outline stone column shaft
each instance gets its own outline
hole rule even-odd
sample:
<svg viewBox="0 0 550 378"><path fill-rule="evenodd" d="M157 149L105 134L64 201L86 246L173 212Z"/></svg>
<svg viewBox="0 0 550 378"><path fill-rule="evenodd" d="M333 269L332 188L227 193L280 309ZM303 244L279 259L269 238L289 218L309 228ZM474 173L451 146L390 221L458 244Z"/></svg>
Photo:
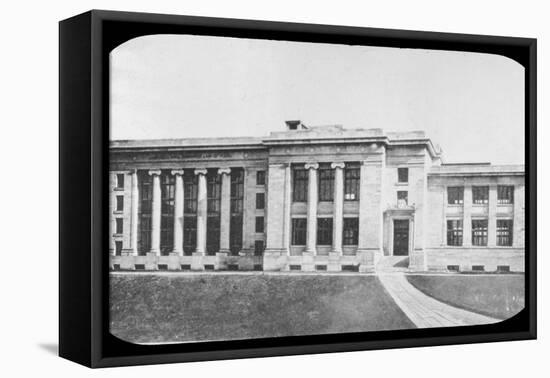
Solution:
<svg viewBox="0 0 550 378"><path fill-rule="evenodd" d="M286 255L290 255L290 244L291 222L290 216L291 204L291 165L287 164L285 167L284 192L283 230L283 253Z"/></svg>
<svg viewBox="0 0 550 378"><path fill-rule="evenodd" d="M231 197L230 188L231 175L230 177L231 169L229 168L222 168L217 171L221 176L221 195L220 218L220 252L225 253L229 253L230 247L230 205Z"/></svg>
<svg viewBox="0 0 550 378"><path fill-rule="evenodd" d="M488 209L488 246L492 247L496 246L497 238L497 186L492 184L489 188Z"/></svg>
<svg viewBox="0 0 550 378"><path fill-rule="evenodd" d="M316 255L317 217L318 193L317 170L319 166L317 163L310 163L305 165L305 167L308 171L309 178L308 183L308 191L307 214L307 239L306 252Z"/></svg>
<svg viewBox="0 0 550 378"><path fill-rule="evenodd" d="M131 220L132 224L131 231L131 245L132 255L137 256L138 254L138 231L139 215L138 211L139 205L139 191L137 170L132 171L132 181L131 204Z"/></svg>
<svg viewBox="0 0 550 378"><path fill-rule="evenodd" d="M183 178L184 170L172 170L171 172L175 177L175 193L174 216L173 248L172 254L181 256L183 253L183 233L184 211L184 187Z"/></svg>
<svg viewBox="0 0 550 378"><path fill-rule="evenodd" d="M464 187L463 206L463 246L468 247L472 246L472 227L471 229L472 223L471 219L472 203L472 187L473 186L469 185Z"/></svg>
<svg viewBox="0 0 550 378"><path fill-rule="evenodd" d="M206 242L207 220L207 184L206 179L207 169L196 169L194 173L198 176L198 184L197 207L197 238L196 253L204 255L206 250Z"/></svg>
<svg viewBox="0 0 550 378"><path fill-rule="evenodd" d="M151 244L150 253L158 255L160 254L160 245L161 223L161 197L160 178L161 170L152 170L148 173L153 177L152 200L151 229Z"/></svg>
<svg viewBox="0 0 550 378"><path fill-rule="evenodd" d="M331 168L335 169L334 193L333 216L333 243L332 252L341 255L342 253L343 224L344 187L344 183L343 172L345 165L344 163L332 163Z"/></svg>

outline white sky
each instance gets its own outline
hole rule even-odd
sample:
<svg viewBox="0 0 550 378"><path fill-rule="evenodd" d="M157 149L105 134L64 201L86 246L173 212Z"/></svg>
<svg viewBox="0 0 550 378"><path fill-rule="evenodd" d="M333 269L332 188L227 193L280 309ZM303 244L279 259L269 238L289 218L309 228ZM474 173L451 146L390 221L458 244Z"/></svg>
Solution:
<svg viewBox="0 0 550 378"><path fill-rule="evenodd" d="M445 162L488 161L498 164L524 164L524 68L517 63L499 55L440 51L355 46L181 35L153 35L134 39L116 48L111 54L111 139L145 139L228 136L266 136L271 131L284 131L284 120L300 119L307 125L341 124L346 128L382 128L389 131L425 130L434 143L442 145Z"/></svg>

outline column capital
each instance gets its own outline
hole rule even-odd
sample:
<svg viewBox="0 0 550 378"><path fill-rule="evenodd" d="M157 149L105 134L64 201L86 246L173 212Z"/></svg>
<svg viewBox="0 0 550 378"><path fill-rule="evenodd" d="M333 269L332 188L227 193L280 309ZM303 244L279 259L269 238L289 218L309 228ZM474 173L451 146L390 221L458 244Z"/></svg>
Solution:
<svg viewBox="0 0 550 378"><path fill-rule="evenodd" d="M334 169L338 168L343 169L345 168L345 163L343 162L334 162L332 163L331 164L331 168Z"/></svg>
<svg viewBox="0 0 550 378"><path fill-rule="evenodd" d="M154 175L159 176L161 175L161 170L149 170L148 173L149 175L154 176Z"/></svg>
<svg viewBox="0 0 550 378"><path fill-rule="evenodd" d="M205 168L201 169L195 169L194 172L195 175L206 175L208 171L206 170L208 169Z"/></svg>
<svg viewBox="0 0 550 378"><path fill-rule="evenodd" d="M317 169L319 168L319 164L317 163L306 163L304 166L304 167L306 170L309 169Z"/></svg>
<svg viewBox="0 0 550 378"><path fill-rule="evenodd" d="M178 169L176 170L171 170L171 174L173 175L177 175L182 176L184 175L184 170L182 169Z"/></svg>
<svg viewBox="0 0 550 378"><path fill-rule="evenodd" d="M231 172L231 168L219 168L218 170L218 174L220 175L225 174L229 175Z"/></svg>

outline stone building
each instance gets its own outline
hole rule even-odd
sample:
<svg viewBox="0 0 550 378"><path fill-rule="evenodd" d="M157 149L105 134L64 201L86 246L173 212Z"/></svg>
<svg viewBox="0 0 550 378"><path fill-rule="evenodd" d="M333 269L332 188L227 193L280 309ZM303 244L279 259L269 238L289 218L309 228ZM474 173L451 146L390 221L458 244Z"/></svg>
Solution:
<svg viewBox="0 0 550 378"><path fill-rule="evenodd" d="M443 164L441 151L421 132L385 132L381 129L345 129L339 125L307 127L299 121L286 121L286 131L273 132L267 137L111 141L110 147L110 267L116 270L228 270L374 272L381 261L400 255L411 271L441 270L446 271L524 271L524 166L494 166L488 163L470 164Z"/></svg>

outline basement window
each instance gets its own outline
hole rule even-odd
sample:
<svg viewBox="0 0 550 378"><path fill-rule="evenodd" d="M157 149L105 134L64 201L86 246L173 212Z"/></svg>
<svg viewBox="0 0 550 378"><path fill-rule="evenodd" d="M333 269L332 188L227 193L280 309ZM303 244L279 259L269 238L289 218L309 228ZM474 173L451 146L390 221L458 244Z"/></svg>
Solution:
<svg viewBox="0 0 550 378"><path fill-rule="evenodd" d="M180 268L182 269L180 270L187 270L185 271L191 270L191 265L189 264L181 264Z"/></svg>
<svg viewBox="0 0 550 378"><path fill-rule="evenodd" d="M301 271L301 265L290 265L289 267L290 271Z"/></svg>
<svg viewBox="0 0 550 378"><path fill-rule="evenodd" d="M460 270L459 265L448 265L447 268L448 271L455 272L459 272Z"/></svg>
<svg viewBox="0 0 550 378"><path fill-rule="evenodd" d="M206 264L205 266L204 264L204 269L208 271L213 271L214 269L214 265L210 264Z"/></svg>
<svg viewBox="0 0 550 378"><path fill-rule="evenodd" d="M497 272L502 273L509 273L510 271L510 266L508 265L501 265L497 266Z"/></svg>
<svg viewBox="0 0 550 378"><path fill-rule="evenodd" d="M327 271L327 265L317 265L316 264L315 269L318 271Z"/></svg>
<svg viewBox="0 0 550 378"><path fill-rule="evenodd" d="M143 264L135 264L135 270L145 270L145 265Z"/></svg>
<svg viewBox="0 0 550 378"><path fill-rule="evenodd" d="M341 267L342 272L359 272L359 266L357 265L342 265L342 269Z"/></svg>
<svg viewBox="0 0 550 378"><path fill-rule="evenodd" d="M472 271L481 272L485 271L484 265L473 265L472 267Z"/></svg>
<svg viewBox="0 0 550 378"><path fill-rule="evenodd" d="M158 270L168 270L168 268L167 264L158 264Z"/></svg>

